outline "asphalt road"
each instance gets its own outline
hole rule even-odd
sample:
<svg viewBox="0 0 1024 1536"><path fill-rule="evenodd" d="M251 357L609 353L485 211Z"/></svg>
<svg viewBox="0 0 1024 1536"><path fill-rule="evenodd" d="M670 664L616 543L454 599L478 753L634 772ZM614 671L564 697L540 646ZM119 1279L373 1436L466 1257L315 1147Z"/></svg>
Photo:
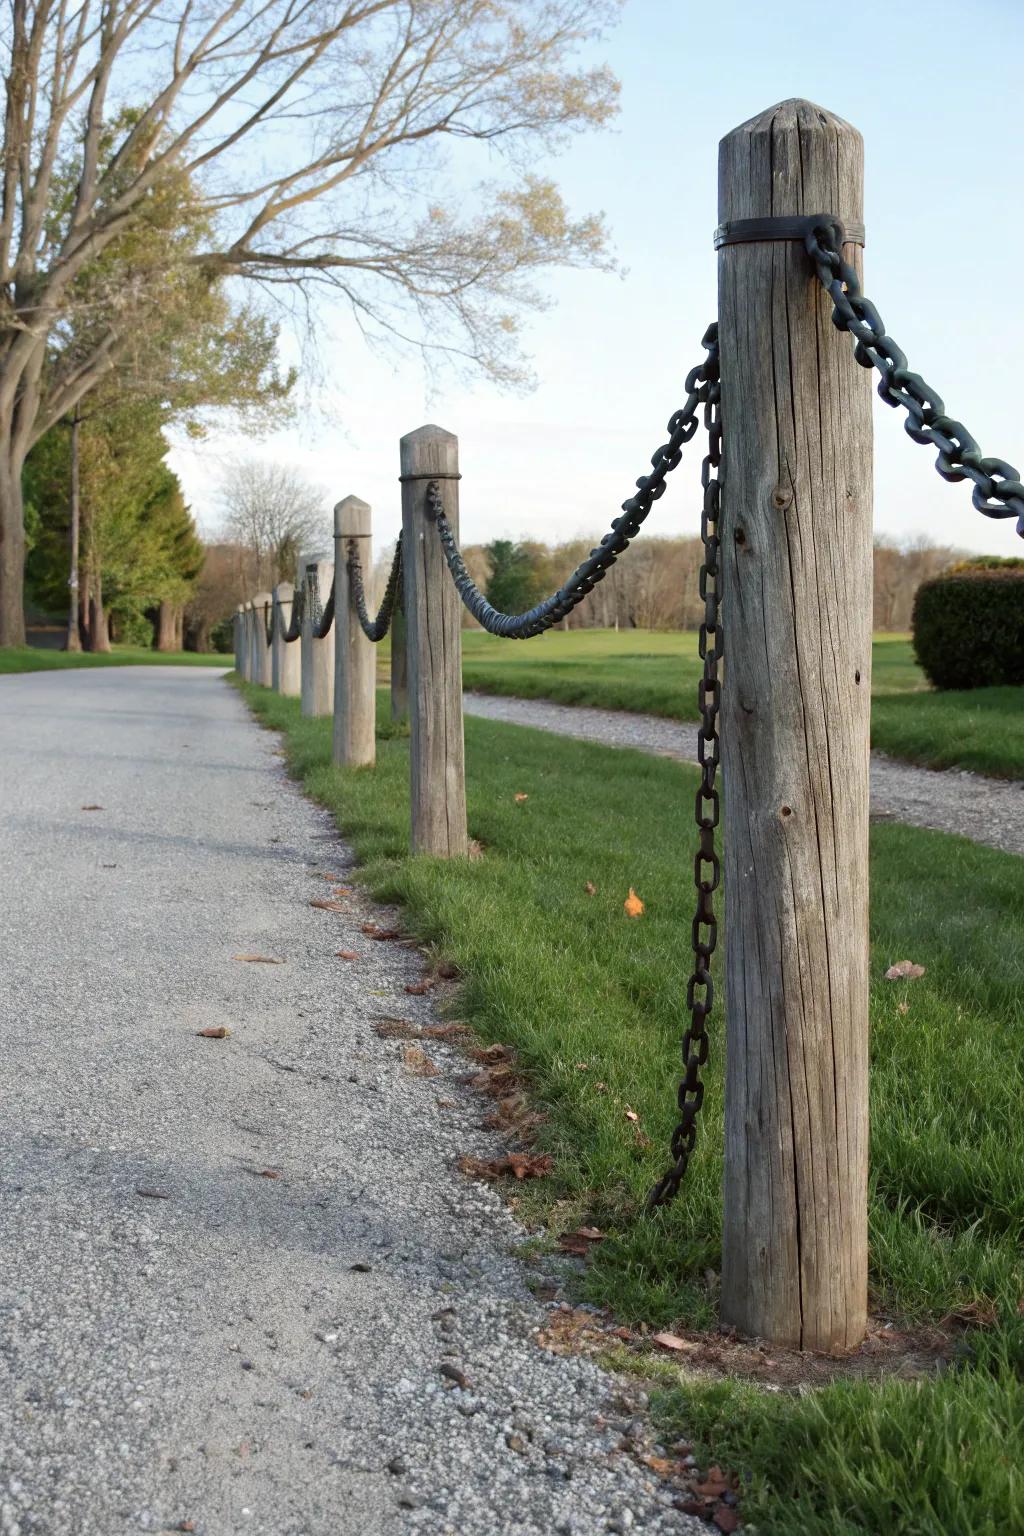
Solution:
<svg viewBox="0 0 1024 1536"><path fill-rule="evenodd" d="M12 1536L191 1530L211 1536L325 1536L413 1530L475 1536L514 1533L699 1530L622 1442L645 1443L634 1399L589 1361L540 1349L534 1333L550 1316L529 1290L517 1226L492 1192L455 1171L457 1153L494 1154L479 1099L461 1083L466 1062L445 1046L425 1041L438 1076L415 1076L403 1061L403 1042L376 1034L375 1018L430 1022L432 999L404 993L422 971L418 953L361 932L370 912L356 895L337 913L309 907L328 889L319 870L343 875L348 856L326 819L285 780L274 738L256 727L222 677L205 669L131 668L0 677L0 1534ZM270 955L283 965L239 962L237 954ZM230 1038L204 1039L197 1031L223 1026Z"/></svg>

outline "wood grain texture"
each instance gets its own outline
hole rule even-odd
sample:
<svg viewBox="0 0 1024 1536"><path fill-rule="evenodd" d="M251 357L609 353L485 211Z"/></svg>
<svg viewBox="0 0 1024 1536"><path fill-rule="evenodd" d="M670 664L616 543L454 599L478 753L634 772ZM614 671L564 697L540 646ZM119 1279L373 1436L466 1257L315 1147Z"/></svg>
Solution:
<svg viewBox="0 0 1024 1536"><path fill-rule="evenodd" d="M399 603L393 614L391 626L391 653L390 674L391 720L396 723L407 720L409 711L408 692L407 630L403 607Z"/></svg>
<svg viewBox="0 0 1024 1536"><path fill-rule="evenodd" d="M299 643L301 650L301 715L309 717L320 717L332 714L334 695L334 666L335 624L323 640L313 638L308 606L304 611ZM317 566L321 603L325 606L333 578L333 564L315 556L302 555L298 563L298 581L304 581L307 567L313 564Z"/></svg>
<svg viewBox="0 0 1024 1536"><path fill-rule="evenodd" d="M800 243L730 245L718 253L724 434L722 556L726 666L722 710L725 872L728 930L726 949L727 1054L722 1317L744 1333L809 1349L842 1350L858 1345L865 1330L867 1266L868 793L871 632L872 453L870 377L854 360L851 339L831 325L831 308ZM844 121L806 101L786 101L731 132L720 144L719 220L822 212L862 219L863 150L860 135Z"/></svg>
<svg viewBox="0 0 1024 1536"><path fill-rule="evenodd" d="M299 697L301 691L301 641L297 639L287 644L281 637L280 630L282 625L287 629L291 624L295 586L289 582L280 582L273 589L274 602L280 607L280 620L275 626L272 647L272 686L275 691L287 696Z"/></svg>
<svg viewBox="0 0 1024 1536"><path fill-rule="evenodd" d="M411 809L413 850L448 857L467 854L461 659L461 602L450 578L435 527L426 517L426 478L402 481L404 598L407 633L408 685L411 741ZM427 425L402 438L400 446L401 474L408 477L458 474L458 438L438 426ZM458 530L458 480L444 477L439 482L446 514L457 537Z"/></svg>
<svg viewBox="0 0 1024 1536"><path fill-rule="evenodd" d="M348 569L348 541L356 540L361 565L368 578L372 570L372 515L369 505L357 497L348 496L335 506L335 565L336 573L334 722L333 727L333 762L345 766L366 766L375 763L376 688L376 664L375 645L364 635L352 600Z"/></svg>
<svg viewBox="0 0 1024 1536"><path fill-rule="evenodd" d="M266 641L266 611L271 600L271 594L267 592L259 592L253 596L250 617L251 670L249 680L266 687L271 686L272 670L271 650Z"/></svg>

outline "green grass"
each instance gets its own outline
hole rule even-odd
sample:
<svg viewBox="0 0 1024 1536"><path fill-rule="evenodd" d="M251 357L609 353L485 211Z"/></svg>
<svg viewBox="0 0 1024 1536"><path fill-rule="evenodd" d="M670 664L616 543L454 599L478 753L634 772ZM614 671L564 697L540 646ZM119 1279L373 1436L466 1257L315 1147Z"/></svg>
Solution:
<svg viewBox="0 0 1024 1536"><path fill-rule="evenodd" d="M29 672L56 669L143 665L233 666L233 657L226 655L202 654L190 652L163 653L139 647L117 646L109 653L74 653L25 646L21 647L0 647L0 674Z"/></svg>
<svg viewBox="0 0 1024 1536"><path fill-rule="evenodd" d="M696 690L700 669L694 633L582 630L565 632L554 631L526 643L497 639L477 630L463 633L463 676L466 689L655 714L683 720L697 720ZM932 768L963 767L1000 777L1024 778L1024 690L1006 687L940 694L929 691L906 636L877 635L873 647L873 688L872 743L877 749Z"/></svg>
<svg viewBox="0 0 1024 1536"><path fill-rule="evenodd" d="M687 766L475 719L466 720L469 827L486 851L478 862L408 857L408 742L382 738L376 770L341 772L330 765L330 722L301 720L295 702L251 687L245 693L265 723L286 730L291 769L335 815L363 861L360 877L379 898L404 903L410 928L455 960L464 978L458 1008L483 1038L513 1045L545 1120L537 1136L556 1166L542 1193L520 1194L534 1215L572 1226L585 1219L607 1232L582 1280L583 1295L629 1322L712 1326L717 1296L704 1275L719 1268L722 1113L722 1014L716 1011L700 1150L679 1203L652 1219L641 1214L647 1188L662 1169L671 1128L686 975L694 771ZM707 1435L712 1455L750 1474L748 1504L762 1531L781 1532L972 1533L1023 1528L1024 1390L1019 1378L1024 1288L1024 1135L1021 1025L1024 1021L1024 861L936 833L882 823L873 832L871 1288L873 1305L912 1323L933 1323L951 1313L994 1312L998 1323L967 1338L979 1362L916 1385L836 1386L806 1399L684 1383L665 1395L661 1411L678 1432ZM885 982L884 968L905 957L927 967L921 981ZM631 884L647 904L642 921L627 921L621 905Z"/></svg>

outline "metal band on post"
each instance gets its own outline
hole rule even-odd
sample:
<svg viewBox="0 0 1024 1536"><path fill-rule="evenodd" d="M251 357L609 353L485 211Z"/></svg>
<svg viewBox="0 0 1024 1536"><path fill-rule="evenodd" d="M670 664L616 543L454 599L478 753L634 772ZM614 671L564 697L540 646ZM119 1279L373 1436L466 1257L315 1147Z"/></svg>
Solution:
<svg viewBox="0 0 1024 1536"><path fill-rule="evenodd" d="M827 222L838 234L840 246L852 243L863 248L866 244L864 223L854 220L845 220L831 214L820 213L812 215L763 217L728 220L719 225L714 232L714 247L716 251L726 246L736 244L785 241L806 242L807 235Z"/></svg>

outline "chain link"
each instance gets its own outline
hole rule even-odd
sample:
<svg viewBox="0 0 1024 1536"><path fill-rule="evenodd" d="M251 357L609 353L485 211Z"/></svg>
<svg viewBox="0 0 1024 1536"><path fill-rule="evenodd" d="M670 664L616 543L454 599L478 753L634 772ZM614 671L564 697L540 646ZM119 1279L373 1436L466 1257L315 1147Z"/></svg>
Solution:
<svg viewBox="0 0 1024 1536"><path fill-rule="evenodd" d="M278 633L283 643L292 643L300 638L305 604L304 586L300 585L294 589L290 622L286 627L282 615L282 605L279 599L274 602L273 609Z"/></svg>
<svg viewBox="0 0 1024 1536"><path fill-rule="evenodd" d="M496 611L470 577L445 514L438 483L431 480L426 487L428 516L436 525L450 574L466 608L489 633L512 639L530 638L546 631L566 617L589 594L637 534L655 501L664 493L668 474L679 465L683 448L700 426L700 407L709 401L710 380L718 378L718 326L712 323L702 341L709 357L692 369L686 379L687 401L668 421L669 440L652 455L652 471L636 480L637 492L622 505L622 515L614 520L610 531L560 589L526 612L514 615Z"/></svg>
<svg viewBox="0 0 1024 1536"><path fill-rule="evenodd" d="M700 576L700 594L705 606L699 633L699 651L704 670L697 689L701 723L698 739L698 755L701 777L694 806L700 841L693 868L698 904L692 925L693 970L688 982L686 1000L691 1021L681 1043L685 1074L677 1092L680 1119L671 1139L672 1165L650 1192L646 1206L650 1210L670 1202L678 1192L695 1147L697 1117L703 1104L704 1086L699 1075L709 1056L708 1022L715 998L711 966L717 943L717 920L713 900L722 876L714 836L720 821L720 800L717 778L721 755L717 721L721 702L720 663L723 649L719 529L722 432L718 353L708 363L708 388L704 412L709 441L702 467L703 502L701 527L704 555Z"/></svg>
<svg viewBox="0 0 1024 1536"><path fill-rule="evenodd" d="M318 567L315 563L306 568L305 587L305 598L309 606L309 614L312 634L314 639L324 639L330 631L334 619L335 603L335 590L333 581L325 606L320 598Z"/></svg>
<svg viewBox="0 0 1024 1536"><path fill-rule="evenodd" d="M963 424L945 414L944 401L921 376L908 370L906 356L887 333L877 309L862 293L856 270L842 258L842 226L826 217L816 219L804 238L819 279L833 301L833 324L855 336L855 358L862 366L876 368L881 377L877 393L891 407L901 406L909 413L904 428L914 441L938 448L936 467L946 481L969 479L974 483L973 504L983 515L999 519L1017 517L1017 533L1024 538L1024 488L1016 468L1002 459L984 456L977 442Z"/></svg>
<svg viewBox="0 0 1024 1536"><path fill-rule="evenodd" d="M383 599L376 618L371 621L367 609L363 575L356 539L349 539L347 546L347 562L352 598L362 630L370 641L376 643L382 640L389 631L398 596L402 573L402 535L400 531L398 538L393 561Z"/></svg>

